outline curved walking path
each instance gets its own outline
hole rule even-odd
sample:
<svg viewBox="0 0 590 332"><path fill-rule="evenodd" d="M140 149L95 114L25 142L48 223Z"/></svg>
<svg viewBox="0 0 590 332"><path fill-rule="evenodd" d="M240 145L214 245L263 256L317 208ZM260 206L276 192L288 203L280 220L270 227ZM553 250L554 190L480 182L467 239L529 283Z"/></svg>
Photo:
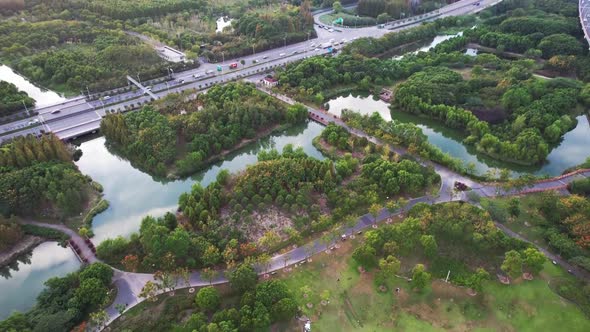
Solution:
<svg viewBox="0 0 590 332"><path fill-rule="evenodd" d="M558 177L538 181L527 188L504 191L499 184L483 184L459 174L444 166L417 158L420 163L426 166L432 166L441 178L441 187L438 196L425 196L409 200L407 205L394 211L382 209L377 217L367 214L360 217L354 226L342 229L342 234L351 235L372 227L376 224L395 216L402 214L418 203L434 204L460 200L468 201L465 192L456 193L452 190L456 181L462 182L471 187L473 191L481 196L490 197L506 195L517 195L552 190L566 191L567 184L577 179L590 177L590 169L579 170ZM106 309L109 316L108 324L120 316L115 304L124 304L128 309L144 301L139 296L141 290L147 281L154 281L153 274L128 272L114 269L113 283L118 289L117 295L112 305ZM303 246L297 247L283 254L274 256L266 267L256 266L258 274L264 274L297 264L302 263L311 256L323 252L340 240L336 235L328 244L319 238ZM308 108L310 118L323 124L334 123L348 130L351 134L366 138L373 143L380 145L388 145L391 150L401 155L408 154L407 150L398 146L392 146L359 130L349 127L339 118L320 110ZM99 261L82 237L74 231L61 224L48 224L26 219L25 223L56 229L69 235L72 241L78 245L83 255L91 263ZM179 280L176 289L205 286L211 284L220 284L228 282L222 270L211 282L201 277L200 271L193 271L187 284ZM575 268L564 260L542 248L539 248L546 256L563 266L579 277L588 278L588 274ZM501 224L496 223L497 227L509 236L529 242L518 234L511 231ZM294 100L282 95L271 94L275 97L289 104L295 104ZM272 93L262 89L266 93Z"/></svg>
<svg viewBox="0 0 590 332"><path fill-rule="evenodd" d="M368 214L362 215L354 226L343 229L342 234L351 235L364 230L391 217L407 212L410 208L419 203L433 204L460 200L467 201L465 192L454 195L452 189L456 180L465 183L481 196L492 197L502 195L516 195L548 190L565 189L568 183L579 178L590 177L590 169L577 171L551 179L538 181L529 188L505 192L496 184L482 184L451 170L444 166L417 158L423 165L432 166L441 177L441 188L438 196L425 196L409 200L407 205L395 211L382 209L378 217ZM125 272L116 270L114 279L114 283L118 289L117 296L113 304L106 310L110 318L109 323L116 319L120 315L114 306L119 303L126 304L128 309L143 301L138 295L147 281L154 281L152 274ZM303 246L297 247L286 253L273 256L267 268L256 267L259 273L263 274L279 270L283 268L304 262L308 257L323 252L334 245L340 238L334 238L329 244L317 239ZM363 137L376 144L385 145L382 141L356 129L350 128L340 119L325 112L308 107L310 118L324 124L332 122L346 129L352 134ZM211 282L202 278L199 271L195 271L190 276L189 285L179 282L180 288L206 286L210 284L220 284L228 282L222 270ZM543 249L538 248L551 259L556 261L568 269L574 271L573 267L565 261ZM501 224L496 225L509 236L525 240L519 235L511 231ZM283 95L273 94L271 95L289 104L295 104L295 101ZM390 150L402 155L407 154L407 150L398 146L390 146ZM272 94L268 90L260 89L266 93ZM580 271L579 276L585 277Z"/></svg>

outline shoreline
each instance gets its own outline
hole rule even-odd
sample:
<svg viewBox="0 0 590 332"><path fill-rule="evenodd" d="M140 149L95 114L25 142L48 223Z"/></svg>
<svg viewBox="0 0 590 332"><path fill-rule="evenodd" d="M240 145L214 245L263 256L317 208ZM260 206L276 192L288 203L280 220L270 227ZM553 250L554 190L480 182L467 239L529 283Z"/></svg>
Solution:
<svg viewBox="0 0 590 332"><path fill-rule="evenodd" d="M29 235L25 235L22 240L17 243L10 248L0 253L0 269L10 265L12 263L20 256L32 250L40 244L47 240L43 238L38 236Z"/></svg>

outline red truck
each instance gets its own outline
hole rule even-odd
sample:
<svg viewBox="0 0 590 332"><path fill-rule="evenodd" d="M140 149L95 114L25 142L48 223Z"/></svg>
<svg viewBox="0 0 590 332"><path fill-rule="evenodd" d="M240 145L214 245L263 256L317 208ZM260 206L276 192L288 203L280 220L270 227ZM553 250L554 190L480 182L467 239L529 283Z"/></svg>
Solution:
<svg viewBox="0 0 590 332"><path fill-rule="evenodd" d="M236 69L238 67L238 63L231 63L229 67L231 69Z"/></svg>

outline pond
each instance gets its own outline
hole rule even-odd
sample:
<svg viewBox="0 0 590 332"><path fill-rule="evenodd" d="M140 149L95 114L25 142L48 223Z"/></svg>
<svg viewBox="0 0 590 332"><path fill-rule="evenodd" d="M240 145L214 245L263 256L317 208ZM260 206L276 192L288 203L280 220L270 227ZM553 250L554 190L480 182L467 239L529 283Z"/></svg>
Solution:
<svg viewBox="0 0 590 332"><path fill-rule="evenodd" d="M387 120L397 121L406 123L411 122L420 127L431 143L452 156L462 160L467 164L472 163L477 173L482 175L490 169L504 168L512 170L514 176L526 173L531 173L537 175L548 175L553 176L561 174L565 169L583 162L590 154L587 147L590 146L590 127L587 116L577 116L578 123L575 129L565 134L561 142L552 149L544 165L525 167L498 161L484 155L477 153L473 147L464 145L462 141L465 137L462 133L446 128L438 122L401 112L391 112L387 103L370 95L362 95L350 94L335 98L328 102L329 106L329 112L339 115L344 108L364 114L370 114L377 112Z"/></svg>
<svg viewBox="0 0 590 332"><path fill-rule="evenodd" d="M399 52L395 52L400 55L395 56L391 59L396 60L401 60L405 54L416 54L420 52L428 52L432 48L445 41L458 36L462 36L464 32L460 32L456 34L442 35L437 35L430 41L418 43L413 44L406 47L401 47Z"/></svg>
<svg viewBox="0 0 590 332"><path fill-rule="evenodd" d="M32 252L21 257L11 268L5 269L0 277L0 320L4 319L10 315L12 311L25 311L29 309L34 305L36 298L44 287L44 283L50 278L65 275L75 271L79 268L80 264L73 251L69 248L64 248L58 245L57 242L45 242L36 247Z"/></svg>
<svg viewBox="0 0 590 332"><path fill-rule="evenodd" d="M36 101L36 107L45 106L54 104L65 101L66 99L55 92L41 88L33 84L6 65L0 65L0 80L8 82L16 85L18 89L25 92Z"/></svg>

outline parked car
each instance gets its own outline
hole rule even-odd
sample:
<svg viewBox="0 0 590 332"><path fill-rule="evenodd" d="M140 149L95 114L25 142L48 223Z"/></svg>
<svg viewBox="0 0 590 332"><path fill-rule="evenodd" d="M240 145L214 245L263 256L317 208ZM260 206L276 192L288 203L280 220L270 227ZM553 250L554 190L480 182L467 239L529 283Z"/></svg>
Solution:
<svg viewBox="0 0 590 332"><path fill-rule="evenodd" d="M51 114L57 114L61 112L61 110L59 109L57 110L51 111Z"/></svg>

